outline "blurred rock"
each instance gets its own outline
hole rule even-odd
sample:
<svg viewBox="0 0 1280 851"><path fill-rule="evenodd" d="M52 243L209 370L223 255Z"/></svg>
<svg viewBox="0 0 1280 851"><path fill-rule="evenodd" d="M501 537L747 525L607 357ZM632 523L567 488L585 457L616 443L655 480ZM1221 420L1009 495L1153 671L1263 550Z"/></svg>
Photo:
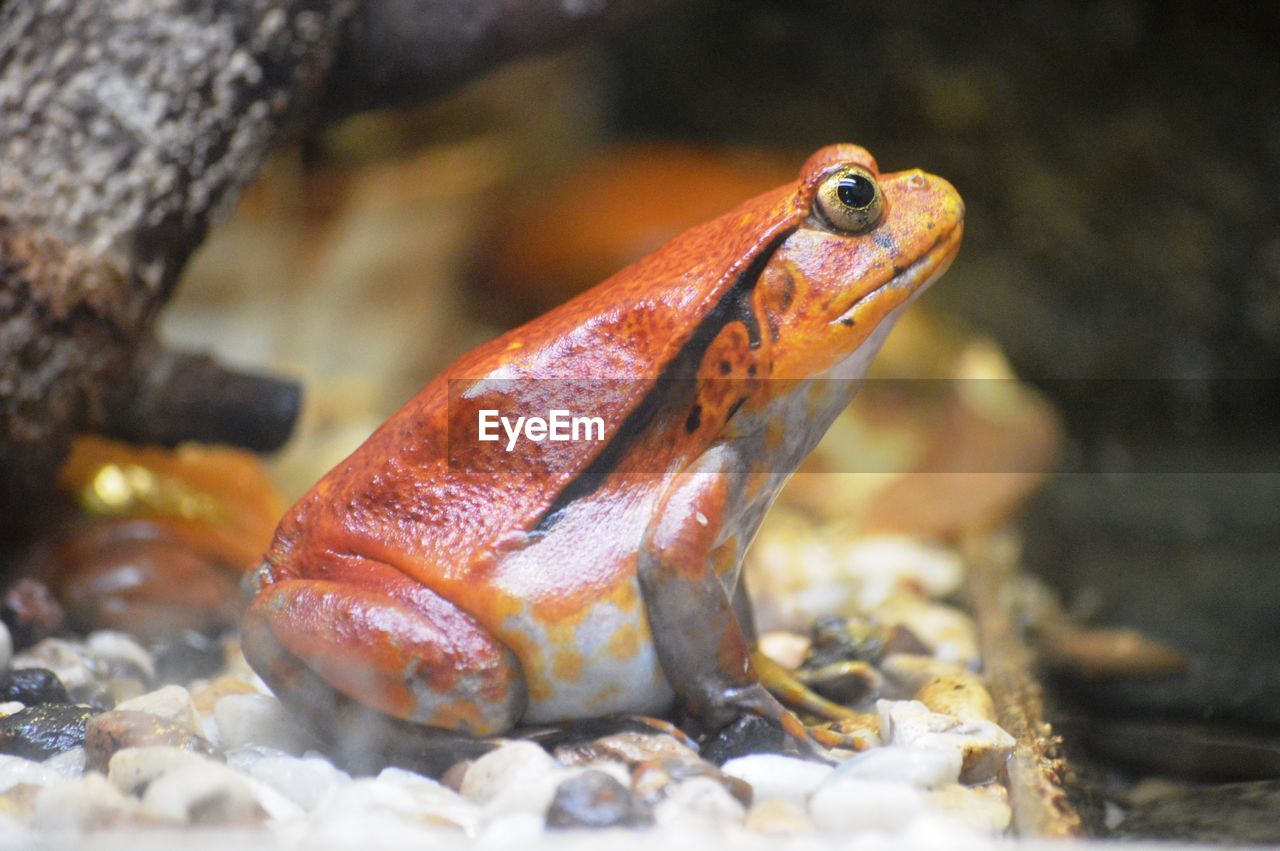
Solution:
<svg viewBox="0 0 1280 851"><path fill-rule="evenodd" d="M0 596L0 620L11 635L14 648L20 650L56 633L62 627L65 620L65 612L44 583L29 577L23 577L14 581Z"/></svg>
<svg viewBox="0 0 1280 851"><path fill-rule="evenodd" d="M635 800L627 788L607 773L589 770L568 778L560 782L546 813L547 828L582 828L637 827L651 824L654 818L648 807Z"/></svg>
<svg viewBox="0 0 1280 851"><path fill-rule="evenodd" d="M113 710L96 715L88 720L83 744L86 752L86 764L89 769L106 772L111 759L118 751L128 748L162 746L178 748L209 757L221 757L220 752L212 743L197 735L188 726L146 712L121 710Z"/></svg>
<svg viewBox="0 0 1280 851"><path fill-rule="evenodd" d="M26 705L31 706L48 703L70 703L70 698L63 684L53 672L42 668L26 668L0 671L0 701L18 701Z"/></svg>
<svg viewBox="0 0 1280 851"><path fill-rule="evenodd" d="M13 714L0 718L0 753L32 759L43 759L66 750L83 746L85 742L86 723L93 712L89 707L67 704L49 704L25 708Z"/></svg>

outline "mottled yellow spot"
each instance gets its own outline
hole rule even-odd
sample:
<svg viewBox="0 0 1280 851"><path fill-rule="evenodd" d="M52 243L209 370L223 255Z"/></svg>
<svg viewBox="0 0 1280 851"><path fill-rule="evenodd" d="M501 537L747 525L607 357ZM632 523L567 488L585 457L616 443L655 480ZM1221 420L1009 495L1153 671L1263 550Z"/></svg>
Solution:
<svg viewBox="0 0 1280 851"><path fill-rule="evenodd" d="M577 650L561 649L555 653L552 669L554 677L558 681L576 682L582 676L583 657Z"/></svg>
<svg viewBox="0 0 1280 851"><path fill-rule="evenodd" d="M623 660L633 657L639 652L641 635L636 626L632 625L625 625L616 629L608 641L608 650L615 659Z"/></svg>
<svg viewBox="0 0 1280 851"><path fill-rule="evenodd" d="M471 735L489 735L503 731L494 728L494 725L486 721L479 707L472 701L457 700L440 706L429 720L430 726L467 733Z"/></svg>
<svg viewBox="0 0 1280 851"><path fill-rule="evenodd" d="M610 684L598 692L588 703L588 708L592 709L596 709L616 699L620 692L620 687L616 684Z"/></svg>
<svg viewBox="0 0 1280 851"><path fill-rule="evenodd" d="M621 612L631 612L637 609L640 601L638 583L629 579L627 581L619 582L604 600L612 604Z"/></svg>

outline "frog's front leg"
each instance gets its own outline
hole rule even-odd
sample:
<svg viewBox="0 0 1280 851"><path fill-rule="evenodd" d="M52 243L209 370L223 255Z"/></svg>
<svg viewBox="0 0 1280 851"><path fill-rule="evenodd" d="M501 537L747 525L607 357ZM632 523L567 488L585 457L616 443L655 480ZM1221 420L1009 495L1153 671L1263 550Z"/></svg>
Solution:
<svg viewBox="0 0 1280 851"><path fill-rule="evenodd" d="M463 752L476 750L474 737L498 734L510 729L523 714L527 698L522 670L514 654L461 609L390 566L358 559L339 579L299 578L290 571L265 565L250 579L256 593L243 621L242 638L244 655L283 701L312 721L318 732L342 745L360 741L372 749L425 748Z"/></svg>
<svg viewBox="0 0 1280 851"><path fill-rule="evenodd" d="M743 482L745 466L730 446L720 445L709 450L690 470L679 475L664 496L640 546L637 570L657 654L669 681L687 709L708 730L718 730L747 713L774 721L807 752L820 750L797 716L779 703L760 683L751 661L751 645L728 594L713 568L713 554L724 525L731 495Z"/></svg>

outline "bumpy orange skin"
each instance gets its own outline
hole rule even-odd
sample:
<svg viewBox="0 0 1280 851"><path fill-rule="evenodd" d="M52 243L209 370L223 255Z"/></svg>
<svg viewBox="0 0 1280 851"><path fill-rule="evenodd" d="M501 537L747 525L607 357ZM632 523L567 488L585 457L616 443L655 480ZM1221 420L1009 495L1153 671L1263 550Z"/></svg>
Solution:
<svg viewBox="0 0 1280 851"><path fill-rule="evenodd" d="M803 382L839 371L915 293L944 270L959 244L964 205L947 182L917 171L878 176L888 211L882 224L865 234L836 233L814 214L814 195L823 180L850 162L878 175L875 161L861 148L844 144L822 149L803 166L799 178L685 234L586 293L463 356L427 386L286 514L254 584L256 597L245 621L245 651L252 664L287 699L303 664L336 691L394 718L473 735L497 733L522 720L542 721L621 711L660 711L675 695L714 716L720 695L755 683L747 641L728 607L742 554L781 479L769 462L792 466L829 424L823 420L844 384ZM480 409L580 410L585 398L607 424L607 440L536 444L508 454L465 431ZM689 473L723 455L719 483L704 487ZM688 641L653 631L651 623L690 624ZM777 715L790 734L799 722Z"/></svg>

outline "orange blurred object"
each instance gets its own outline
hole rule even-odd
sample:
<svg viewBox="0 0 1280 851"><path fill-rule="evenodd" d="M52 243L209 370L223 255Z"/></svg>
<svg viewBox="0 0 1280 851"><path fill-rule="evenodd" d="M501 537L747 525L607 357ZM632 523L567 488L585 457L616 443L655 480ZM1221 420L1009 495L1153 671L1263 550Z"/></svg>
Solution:
<svg viewBox="0 0 1280 851"><path fill-rule="evenodd" d="M75 497L84 513L32 549L26 560L25 571L49 584L66 608L73 623L81 629L115 628L150 637L189 627L210 633L232 621L238 609L238 586L241 575L259 562L285 505L256 456L238 450L190 445L172 449L132 446L95 437L81 437L61 473L60 485Z"/></svg>
<svg viewBox="0 0 1280 851"><path fill-rule="evenodd" d="M516 300L518 316L505 317L514 322L541 313L600 282L688 228L718 216L754 196L794 179L793 159L759 151L716 149L666 142L619 144L582 163L574 172L536 186L497 213L494 228L483 245L476 284L501 305Z"/></svg>

